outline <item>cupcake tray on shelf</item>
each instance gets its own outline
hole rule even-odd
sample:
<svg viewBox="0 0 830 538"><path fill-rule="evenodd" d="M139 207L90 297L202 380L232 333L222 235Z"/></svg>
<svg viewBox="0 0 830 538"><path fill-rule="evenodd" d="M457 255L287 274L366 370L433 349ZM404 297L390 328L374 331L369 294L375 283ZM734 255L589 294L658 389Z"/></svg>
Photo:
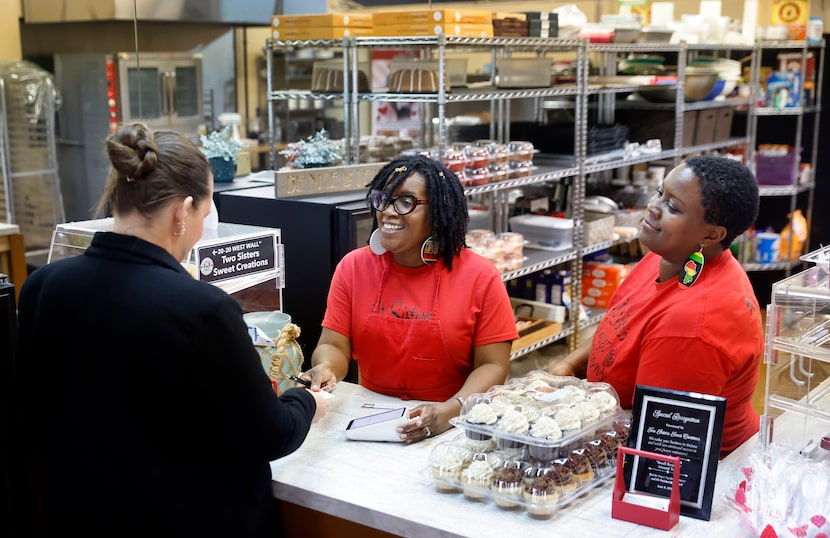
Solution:
<svg viewBox="0 0 830 538"><path fill-rule="evenodd" d="M495 386L485 393L471 395L465 399L461 415L450 422L465 431L456 438L436 445L431 454L428 471L438 492L462 493L469 501L493 502L501 509L526 511L531 517L546 519L615 475L617 447L627 445L630 420L623 413L614 390L606 383L589 383L574 377L554 376L542 371L533 371L504 385Z"/></svg>

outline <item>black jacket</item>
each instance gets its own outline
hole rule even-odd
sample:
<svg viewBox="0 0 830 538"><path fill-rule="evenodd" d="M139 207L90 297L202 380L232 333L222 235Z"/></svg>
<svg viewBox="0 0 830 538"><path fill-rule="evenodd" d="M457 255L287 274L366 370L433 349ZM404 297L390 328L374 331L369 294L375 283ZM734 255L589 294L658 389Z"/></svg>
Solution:
<svg viewBox="0 0 830 538"><path fill-rule="evenodd" d="M86 536L170 535L187 536L274 536L269 461L291 453L301 445L309 429L315 408L314 398L303 389L290 389L278 399L251 343L239 305L233 298L214 286L194 280L170 254L158 246L130 236L99 232L83 255L44 266L33 272L22 287L19 308L19 350L16 366L24 448L32 457L39 521L48 536L79 531Z"/></svg>

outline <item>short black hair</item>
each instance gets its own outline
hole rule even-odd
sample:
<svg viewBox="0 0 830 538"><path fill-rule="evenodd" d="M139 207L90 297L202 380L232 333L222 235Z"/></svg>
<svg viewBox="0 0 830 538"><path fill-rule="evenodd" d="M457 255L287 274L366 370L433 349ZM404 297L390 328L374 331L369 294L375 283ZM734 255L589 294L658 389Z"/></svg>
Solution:
<svg viewBox="0 0 830 538"><path fill-rule="evenodd" d="M701 185L702 204L704 208L704 218L707 223L724 226L727 232L721 243L724 248L728 248L736 237L748 229L756 220L759 210L759 193L757 181L751 170L741 163L731 158L709 155L701 155L689 158L685 162L698 179Z"/></svg>
<svg viewBox="0 0 830 538"><path fill-rule="evenodd" d="M427 207L430 222L433 229L432 237L438 240L438 253L448 270L452 270L452 260L466 245L466 234L469 221L467 202L463 187L458 177L439 162L423 155L399 156L379 171L368 185L366 200L370 208L369 193L375 189L390 195L411 175L418 173L425 179L428 203ZM372 232L378 227L377 214L373 212Z"/></svg>

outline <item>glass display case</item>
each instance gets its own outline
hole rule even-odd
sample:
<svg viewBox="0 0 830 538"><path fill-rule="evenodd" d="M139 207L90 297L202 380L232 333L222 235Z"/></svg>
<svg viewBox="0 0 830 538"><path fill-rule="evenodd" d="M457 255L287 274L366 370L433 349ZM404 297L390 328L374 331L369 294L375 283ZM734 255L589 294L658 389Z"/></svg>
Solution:
<svg viewBox="0 0 830 538"><path fill-rule="evenodd" d="M202 238L196 243L182 263L194 278L216 285L236 298L245 312L283 311L282 290L284 286L284 252L279 229L219 222L216 228L206 228ZM54 230L49 252L48 263L80 254L89 246L95 232L112 230L113 218L100 219L60 224Z"/></svg>
<svg viewBox="0 0 830 538"><path fill-rule="evenodd" d="M826 457L828 449L822 448L822 440L830 435L830 345L830 247L826 247L802 256L803 261L815 263L813 267L772 284L771 302L767 308L765 354L766 383L764 416L761 424L764 446L780 437L790 443L800 452L811 457ZM775 419L786 412L799 418L793 421L788 420L788 432L777 431Z"/></svg>

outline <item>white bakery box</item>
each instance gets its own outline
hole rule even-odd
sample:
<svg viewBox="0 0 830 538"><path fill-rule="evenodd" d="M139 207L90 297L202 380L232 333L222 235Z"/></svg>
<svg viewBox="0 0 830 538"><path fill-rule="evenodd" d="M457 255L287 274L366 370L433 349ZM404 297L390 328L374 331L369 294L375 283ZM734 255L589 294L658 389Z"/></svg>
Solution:
<svg viewBox="0 0 830 538"><path fill-rule="evenodd" d="M573 219L535 214L524 214L508 218L511 232L521 233L530 246L551 250L565 250L573 248L573 232L574 224ZM612 240L614 236L615 215L611 214L585 211L583 221L583 244L589 246Z"/></svg>
<svg viewBox="0 0 830 538"><path fill-rule="evenodd" d="M284 252L279 229L219 222L215 229L206 227L202 238L196 243L182 263L194 277L217 286L236 298L244 312L282 311L282 289L284 285ZM82 254L91 243L93 235L99 231L112 231L113 218L99 219L58 224L53 232L47 263Z"/></svg>

